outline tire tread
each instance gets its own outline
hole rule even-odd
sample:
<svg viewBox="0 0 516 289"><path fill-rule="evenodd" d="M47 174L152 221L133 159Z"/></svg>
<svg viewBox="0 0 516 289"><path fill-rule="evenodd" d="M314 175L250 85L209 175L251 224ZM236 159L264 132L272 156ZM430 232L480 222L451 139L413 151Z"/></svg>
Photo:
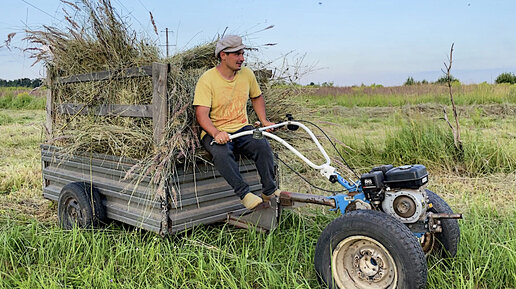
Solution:
<svg viewBox="0 0 516 289"><path fill-rule="evenodd" d="M460 229L457 220L453 219L445 219L441 220L442 229L443 229L442 233L436 234L436 236L440 244L436 244L437 246L437 251L440 257L454 257L457 253L458 245L460 241ZM428 196L429 200L433 206L432 210L437 213L446 213L453 214L453 212L449 205L437 194L427 189L426 192Z"/></svg>
<svg viewBox="0 0 516 289"><path fill-rule="evenodd" d="M397 240L383 245L389 249L393 249L387 246L395 246L395 242L399 242L398 246L405 249L409 256L411 267L407 273L410 280L406 282L405 289L426 288L427 266L424 254L419 243L410 230L400 222L394 218L382 212L367 210L357 210L344 215L340 216L328 225L323 231L317 243L316 248L315 266L320 280L327 284L330 288L334 288L332 283L333 279L325 267L326 259L327 256L322 256L325 252L329 255L331 239L347 228L354 228L350 235L358 233L358 228L367 226L380 228L392 236L396 236ZM363 235L375 238L375 236L369 236L365 229ZM380 232L380 235L385 233Z"/></svg>

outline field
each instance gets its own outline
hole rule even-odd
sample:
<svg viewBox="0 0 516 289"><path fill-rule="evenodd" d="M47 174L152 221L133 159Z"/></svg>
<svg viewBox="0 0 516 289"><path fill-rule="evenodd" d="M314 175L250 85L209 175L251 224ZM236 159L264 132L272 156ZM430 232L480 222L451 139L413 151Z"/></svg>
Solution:
<svg viewBox="0 0 516 289"><path fill-rule="evenodd" d="M311 206L285 212L279 227L267 234L220 225L202 226L166 239L117 224L111 224L101 230L81 230L63 231L56 225L57 205L41 197L41 169L39 159L39 144L44 141L43 123L45 115L43 93L35 96L25 91L10 92L0 91L0 288L270 288L322 288L317 281L313 265L315 245L322 229L338 215L321 207ZM317 123L333 138L339 151L356 170L364 172L373 165L388 163L394 164L421 163L428 167L431 178L429 188L444 198L456 212L462 212L465 217L460 223L461 241L456 259L428 259L428 288L516 288L516 86L482 85L456 87L465 152L463 157L458 157L452 148L451 132L442 118L442 107L447 104L447 91L434 86L399 88L327 88L319 90L308 90L296 100L306 107L306 111L293 116ZM304 182L282 164L280 180L283 190L324 194ZM313 171L300 164L288 154L281 154L281 159L310 179L317 186L327 186L326 182ZM327 142L328 153L338 155ZM310 155L314 154L306 144L303 150Z"/></svg>

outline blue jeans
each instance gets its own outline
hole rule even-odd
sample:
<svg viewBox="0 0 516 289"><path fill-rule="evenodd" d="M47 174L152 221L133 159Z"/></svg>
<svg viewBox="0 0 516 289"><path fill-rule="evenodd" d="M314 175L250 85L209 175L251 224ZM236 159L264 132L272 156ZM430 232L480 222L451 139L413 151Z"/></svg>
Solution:
<svg viewBox="0 0 516 289"><path fill-rule="evenodd" d="M222 145L217 144L209 145L214 138L207 134L202 138L202 143L205 148L212 156L214 164L217 169L234 190L235 194L242 199L249 191L249 185L245 183L239 171L239 166L235 159L235 153L241 154L253 160L260 176L262 187L262 192L266 195L272 195L277 188L275 180L274 158L269 143L265 138L261 139L255 139L250 135L242 136L232 140L232 141ZM243 131L252 130L252 126L248 125L234 133Z"/></svg>

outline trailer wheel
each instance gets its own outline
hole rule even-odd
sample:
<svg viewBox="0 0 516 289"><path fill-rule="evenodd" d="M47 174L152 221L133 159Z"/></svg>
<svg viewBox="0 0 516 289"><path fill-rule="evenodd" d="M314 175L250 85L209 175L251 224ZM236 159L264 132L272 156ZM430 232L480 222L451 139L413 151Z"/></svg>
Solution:
<svg viewBox="0 0 516 289"><path fill-rule="evenodd" d="M385 213L369 210L358 210L339 217L329 224L323 231L317 243L315 251L315 266L319 279L330 288L348 289L383 288L398 288L410 289L425 288L427 277L427 266L424 254L418 241L407 227L399 221Z"/></svg>
<svg viewBox="0 0 516 289"><path fill-rule="evenodd" d="M432 250L434 252L440 257L455 257L460 239L460 230L457 219L440 219L442 229L442 233L436 233L435 236L437 238L437 242L434 242ZM434 213L446 213L453 214L452 210L446 202L439 196L435 193L427 189L426 188L426 192L428 196L430 204L431 202L433 207L429 210Z"/></svg>
<svg viewBox="0 0 516 289"><path fill-rule="evenodd" d="M58 215L59 223L63 229L71 229L75 226L82 228L96 227L102 222L106 220L106 213L101 201L101 197L98 191L88 183L80 182L76 182L65 185L59 194L58 205Z"/></svg>

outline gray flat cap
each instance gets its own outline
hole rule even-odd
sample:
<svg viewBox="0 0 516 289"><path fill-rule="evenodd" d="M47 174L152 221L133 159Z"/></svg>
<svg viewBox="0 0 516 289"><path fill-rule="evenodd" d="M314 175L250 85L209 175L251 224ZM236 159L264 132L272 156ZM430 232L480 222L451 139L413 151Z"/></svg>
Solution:
<svg viewBox="0 0 516 289"><path fill-rule="evenodd" d="M228 52L235 52L245 48L245 46L242 42L242 38L240 36L234 35L228 35L218 40L215 50L215 56L219 57L218 56L221 51Z"/></svg>

